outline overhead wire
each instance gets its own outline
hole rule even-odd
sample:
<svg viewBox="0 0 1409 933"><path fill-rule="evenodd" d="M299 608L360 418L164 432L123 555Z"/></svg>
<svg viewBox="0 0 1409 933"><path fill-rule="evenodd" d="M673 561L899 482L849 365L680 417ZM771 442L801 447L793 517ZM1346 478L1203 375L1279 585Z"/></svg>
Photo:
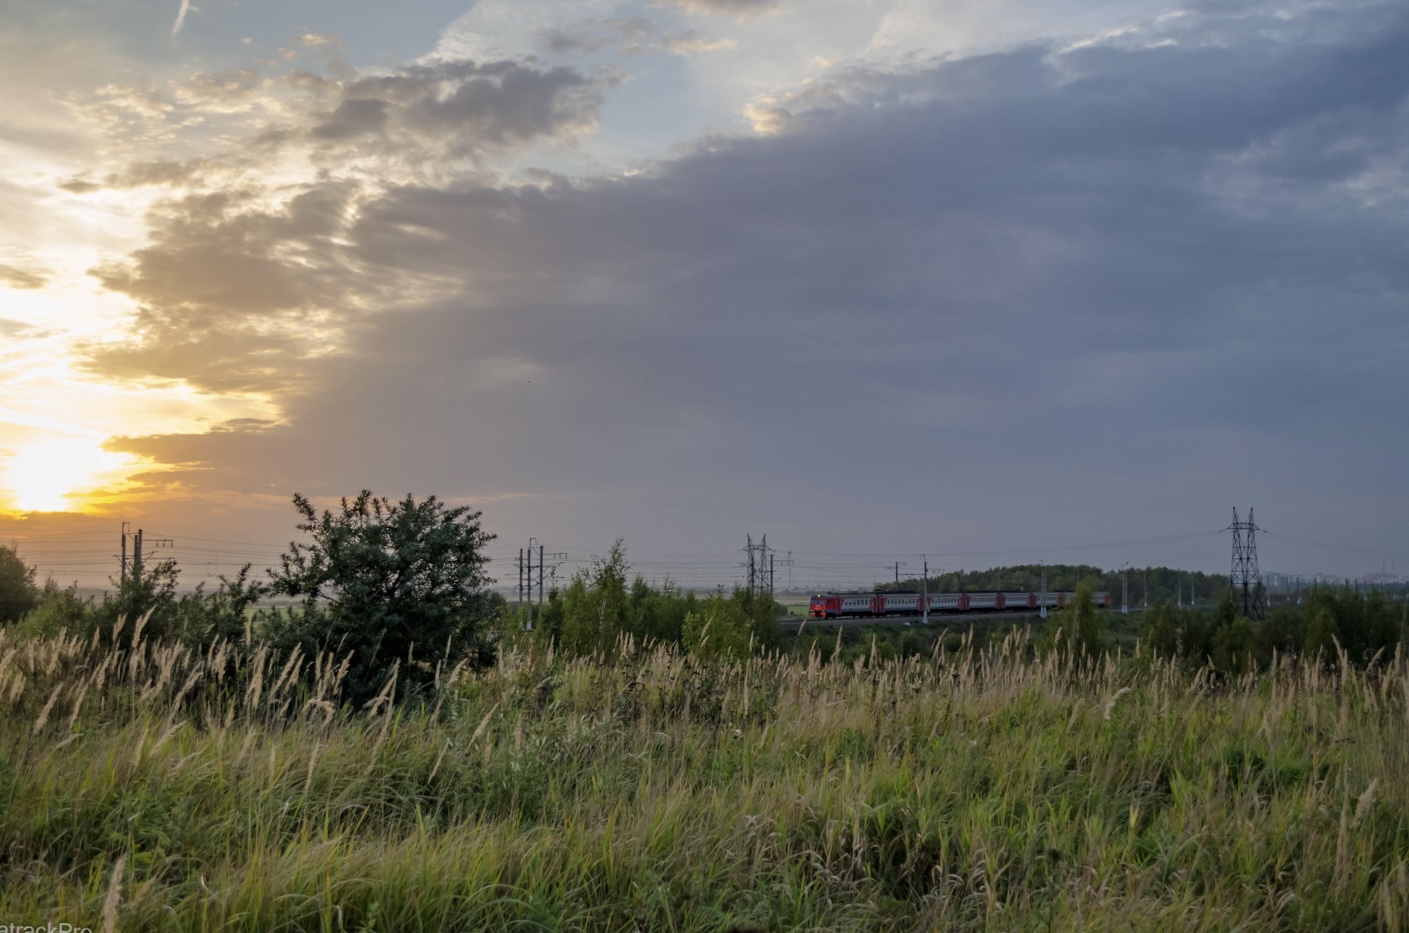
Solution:
<svg viewBox="0 0 1409 933"><path fill-rule="evenodd" d="M1409 561L1409 554L1362 546L1318 541L1271 531L1258 527L1257 532L1265 537L1286 542L1325 550L1403 560Z"/></svg>
<svg viewBox="0 0 1409 933"><path fill-rule="evenodd" d="M797 589L869 587L894 577L896 563L901 562L901 575L911 579L919 574L914 552L850 552L789 549L790 560L773 565L774 579L789 571ZM248 565L258 573L278 567L288 545L252 541L145 532L147 540L158 543L146 550L147 559L174 559L179 566L212 578ZM747 575L747 563L740 548L737 552L688 553L668 552L625 553L629 574L657 582L668 580L684 587L703 589L739 584ZM117 571L119 558L106 537L87 533L45 533L22 538L17 543L20 553L42 570L80 572ZM928 551L932 575L943 570L939 563L962 558L1030 555L1068 551L1139 547L1219 537L1229 530L1223 529L1114 540L968 550ZM577 573L589 571L608 555L606 550L555 544L548 553L559 555L549 562L555 585L564 585ZM498 539L484 549L489 571L499 589L513 589L514 570L522 557L527 563L528 549L513 547ZM1374 548L1321 541L1259 529L1266 537L1290 543L1348 553L1409 560L1408 555ZM533 553L533 567L537 568L538 553Z"/></svg>

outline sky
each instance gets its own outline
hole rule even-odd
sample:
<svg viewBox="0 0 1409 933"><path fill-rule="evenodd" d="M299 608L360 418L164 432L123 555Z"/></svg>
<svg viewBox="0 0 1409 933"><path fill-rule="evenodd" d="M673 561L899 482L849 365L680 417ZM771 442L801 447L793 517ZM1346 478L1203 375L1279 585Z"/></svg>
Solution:
<svg viewBox="0 0 1409 933"><path fill-rule="evenodd" d="M1228 571L1232 514L1254 508L1264 571L1409 574L1409 9L1400 2L1073 0L434 0L396 5L355 0L8 0L0 6L0 511L0 537L61 582L101 583L114 573L123 522L181 565L185 584L272 562L297 534L294 492L329 507L363 489L394 498L434 496L481 511L500 583L514 583L517 550L534 540L569 574L620 539L643 575L706 587L738 580L747 536L766 539L795 587L863 587L899 572L1061 562Z"/></svg>

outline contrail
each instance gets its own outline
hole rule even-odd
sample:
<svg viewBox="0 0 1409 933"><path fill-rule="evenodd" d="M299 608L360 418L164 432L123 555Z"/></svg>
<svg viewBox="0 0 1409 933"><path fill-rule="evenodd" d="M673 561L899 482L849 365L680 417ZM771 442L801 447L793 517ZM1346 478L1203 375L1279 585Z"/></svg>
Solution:
<svg viewBox="0 0 1409 933"><path fill-rule="evenodd" d="M172 38L175 38L179 33L183 25L186 16L191 7L190 0L181 0L181 4L172 31Z"/></svg>

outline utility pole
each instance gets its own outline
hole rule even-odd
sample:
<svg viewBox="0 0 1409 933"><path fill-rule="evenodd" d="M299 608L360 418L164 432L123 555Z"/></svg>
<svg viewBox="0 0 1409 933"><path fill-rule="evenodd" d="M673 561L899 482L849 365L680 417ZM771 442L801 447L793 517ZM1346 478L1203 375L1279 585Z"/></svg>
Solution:
<svg viewBox="0 0 1409 933"><path fill-rule="evenodd" d="M1121 614L1128 614L1128 562L1122 564L1122 603Z"/></svg>
<svg viewBox="0 0 1409 933"><path fill-rule="evenodd" d="M143 533L143 529L138 529L134 536L134 545L133 572L134 576L140 576L142 568L142 553Z"/></svg>
<svg viewBox="0 0 1409 933"><path fill-rule="evenodd" d="M1045 561L1040 560L1039 565L1041 569L1041 590L1039 608L1040 618L1045 620L1047 616L1046 589L1046 580Z"/></svg>
<svg viewBox="0 0 1409 933"><path fill-rule="evenodd" d="M923 571L922 596L922 621L924 625L929 625L928 581L928 576L927 555L922 555Z"/></svg>
<svg viewBox="0 0 1409 933"><path fill-rule="evenodd" d="M120 585L125 584L127 573L128 560L127 555L127 541L129 534L130 522L122 522L120 527L121 547L120 570Z"/></svg>
<svg viewBox="0 0 1409 933"><path fill-rule="evenodd" d="M533 545L539 538L528 538L528 573L525 580L528 584L528 630L533 631ZM538 575L542 576L542 564L538 569Z"/></svg>
<svg viewBox="0 0 1409 933"><path fill-rule="evenodd" d="M532 631L534 610L533 601L533 551L536 538L530 537L527 551L526 582L527 586L526 593L529 611L528 629Z"/></svg>
<svg viewBox="0 0 1409 933"><path fill-rule="evenodd" d="M761 577L764 571L764 561L768 561L768 589L770 600L773 588L772 564L771 555L766 540L766 534L762 536L760 547L760 551L759 572ZM760 580L760 585L762 584L762 580Z"/></svg>
<svg viewBox="0 0 1409 933"><path fill-rule="evenodd" d="M538 589L537 602L537 609L540 613L545 600L545 585L548 572L548 560L553 560L552 574L555 581L558 565L568 557L567 553L547 553L544 545L535 537L530 537L528 546L519 550L518 564L519 580L518 601L520 609L527 605L529 615L525 626L527 630L532 630L535 618L534 591L535 581ZM535 569L534 554L536 548L538 560Z"/></svg>

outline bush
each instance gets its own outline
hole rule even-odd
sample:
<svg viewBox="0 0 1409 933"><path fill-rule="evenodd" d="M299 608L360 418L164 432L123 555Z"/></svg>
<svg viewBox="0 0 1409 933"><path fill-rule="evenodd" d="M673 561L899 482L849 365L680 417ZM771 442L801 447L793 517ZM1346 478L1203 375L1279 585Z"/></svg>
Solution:
<svg viewBox="0 0 1409 933"><path fill-rule="evenodd" d="M195 591L181 598L177 608L181 621L181 632L183 639L193 646L203 650L218 640L249 643L252 623L251 610L255 603L270 590L258 581L249 581L250 564L245 564L233 580L220 575L220 584L214 592L206 594L203 584L198 585Z"/></svg>
<svg viewBox="0 0 1409 933"><path fill-rule="evenodd" d="M176 590L179 571L175 560L163 560L149 567L145 561L134 560L124 578L114 582L117 587L116 595L107 595L94 611L94 622L104 642L127 647L135 635L138 620L143 620L143 637L161 640L178 633L180 626Z"/></svg>
<svg viewBox="0 0 1409 933"><path fill-rule="evenodd" d="M1070 602L1061 610L1053 615L1048 622L1046 637L1049 646L1078 658L1096 658L1103 652L1104 621L1095 603L1095 591L1093 582L1089 578L1079 583Z"/></svg>
<svg viewBox="0 0 1409 933"><path fill-rule="evenodd" d="M38 604L26 614L16 627L16 633L28 637L53 637L64 631L73 634L85 636L91 632L95 622L95 609L92 600L79 598L76 582L67 588L61 588L52 578L47 580L40 594Z"/></svg>
<svg viewBox="0 0 1409 933"><path fill-rule="evenodd" d="M40 592L35 583L36 568L26 564L19 555L16 545L0 546L0 623L17 621L39 604Z"/></svg>
<svg viewBox="0 0 1409 933"><path fill-rule="evenodd" d="M590 568L584 568L575 574L562 598L562 619L560 632L544 632L558 636L560 648L569 657L585 656L595 652L610 655L620 634L625 631L628 604L626 584L629 568L622 539L618 539L612 546L607 556L596 558Z"/></svg>
<svg viewBox="0 0 1409 933"><path fill-rule="evenodd" d="M683 620L682 639L685 648L692 654L709 659L723 657L741 659L779 642L775 603L764 594L751 594L743 588L736 588L728 599L720 591L703 602L698 610L689 612Z"/></svg>
<svg viewBox="0 0 1409 933"><path fill-rule="evenodd" d="M1180 633L1174 611L1167 601L1160 601L1145 615L1143 640L1146 646L1155 657L1168 659L1176 657L1180 650Z"/></svg>
<svg viewBox="0 0 1409 933"><path fill-rule="evenodd" d="M465 660L478 664L493 660L485 630L492 610L484 549L494 536L480 529L480 513L463 506L449 508L433 496L418 502L411 496L394 503L364 490L355 500L342 499L339 512L318 512L307 498L295 493L292 501L304 520L296 527L312 537L311 543L292 543L278 570L271 572L273 593L303 599L302 609L272 616L269 626L270 640L286 651L298 645L309 654L328 649L340 656L353 652L344 696L357 703L377 695L395 665L399 665L398 694L429 686L439 668Z"/></svg>

